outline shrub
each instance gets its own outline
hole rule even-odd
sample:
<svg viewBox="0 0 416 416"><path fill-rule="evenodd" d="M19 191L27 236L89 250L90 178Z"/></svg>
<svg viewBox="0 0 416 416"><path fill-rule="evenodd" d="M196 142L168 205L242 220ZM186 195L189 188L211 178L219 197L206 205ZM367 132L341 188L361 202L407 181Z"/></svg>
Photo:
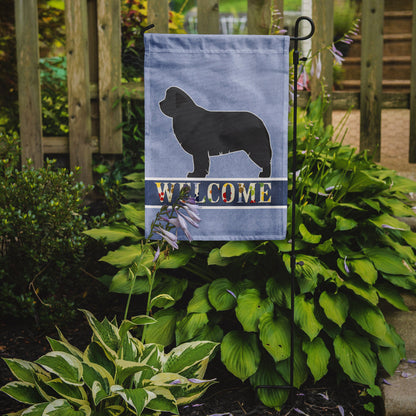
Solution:
<svg viewBox="0 0 416 416"><path fill-rule="evenodd" d="M19 170L15 169L13 159L2 154L0 160L0 294L0 315L5 316L23 317L34 316L38 318L40 312L44 317L53 318L60 315L69 317L67 307L71 303L65 300L65 287L68 287L68 279L75 279L75 272L82 258L85 239L82 232L86 227L86 222L83 216L82 199L88 189L76 179L76 174L62 169L55 170L52 161L48 161L45 168L35 170L29 166ZM50 307L40 308L41 303Z"/></svg>
<svg viewBox="0 0 416 416"><path fill-rule="evenodd" d="M23 413L28 415L53 414L69 415L114 416L125 414L152 415L164 412L179 414L177 406L191 403L204 393L216 380L203 380L209 359L215 351L217 344L206 341L187 343L173 349L168 353L164 353L163 346L155 344L146 345L131 335L130 330L140 325L151 325L155 320L147 316L140 316L123 321L119 327L114 320L110 322L107 318L100 322L89 311L84 311L93 333L92 341L83 352L68 342L59 331L60 340L48 339L52 351L41 357L33 363L17 359L4 359L17 380L4 385L1 390L15 399L30 406Z"/></svg>

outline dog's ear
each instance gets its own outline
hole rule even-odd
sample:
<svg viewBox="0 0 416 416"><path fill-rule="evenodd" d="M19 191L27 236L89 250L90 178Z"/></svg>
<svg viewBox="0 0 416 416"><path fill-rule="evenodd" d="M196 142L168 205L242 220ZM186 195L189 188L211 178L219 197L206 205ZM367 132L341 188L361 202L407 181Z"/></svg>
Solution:
<svg viewBox="0 0 416 416"><path fill-rule="evenodd" d="M178 108L182 105L188 102L189 101L187 96L182 93L178 92L176 92L176 98L175 96L176 104L176 108Z"/></svg>

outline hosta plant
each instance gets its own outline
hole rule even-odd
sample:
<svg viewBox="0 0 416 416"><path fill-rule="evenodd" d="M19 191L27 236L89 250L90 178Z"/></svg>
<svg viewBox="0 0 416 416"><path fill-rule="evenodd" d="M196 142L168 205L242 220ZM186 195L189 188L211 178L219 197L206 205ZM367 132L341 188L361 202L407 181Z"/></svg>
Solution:
<svg viewBox="0 0 416 416"><path fill-rule="evenodd" d="M130 330L139 325L151 325L156 321L152 318L144 315L125 320L118 326L115 320L110 321L106 318L100 322L88 310L84 312L93 333L91 342L84 351L70 344L59 331L59 340L48 339L52 350L34 362L15 359L4 359L17 380L4 385L1 390L15 399L28 405L27 409L16 414L39 416L65 415L78 416L157 415L163 412L178 414L178 405L190 403L204 393L216 381L203 379L209 360L216 348L216 343L205 341L185 343L173 349L168 353L164 353L163 346L156 344L144 344L132 335Z"/></svg>

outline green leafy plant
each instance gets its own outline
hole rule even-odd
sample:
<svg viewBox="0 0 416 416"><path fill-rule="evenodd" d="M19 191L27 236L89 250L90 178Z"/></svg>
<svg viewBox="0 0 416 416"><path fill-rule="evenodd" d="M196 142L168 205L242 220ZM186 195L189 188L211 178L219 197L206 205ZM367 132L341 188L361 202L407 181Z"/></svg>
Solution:
<svg viewBox="0 0 416 416"><path fill-rule="evenodd" d="M163 346L155 344L144 344L129 332L139 325L152 325L155 321L152 317L141 315L122 322L120 326L106 318L100 322L89 311L83 311L93 332L91 343L82 351L67 341L59 330L59 340L47 338L52 350L34 362L15 359L5 359L6 363L17 380L4 385L0 390L19 401L30 406L24 411L25 415L42 415L116 416L126 414L145 415L157 415L163 412L178 414L178 406L190 403L202 395L216 381L203 379L210 358L215 352L217 344L207 341L192 342L178 346L166 354L163 350Z"/></svg>
<svg viewBox="0 0 416 416"><path fill-rule="evenodd" d="M0 309L1 316L28 317L35 317L38 321L70 316L72 301L64 295L68 277L75 280L79 266L82 260L86 238L82 233L86 228L85 211L82 200L88 189L82 183L78 182L76 173L68 172L64 169L55 169L53 161L48 161L45 168L37 169L26 167L21 170L16 169L17 156L6 146L4 155L0 159L0 290L1 294ZM14 141L8 135L12 148Z"/></svg>

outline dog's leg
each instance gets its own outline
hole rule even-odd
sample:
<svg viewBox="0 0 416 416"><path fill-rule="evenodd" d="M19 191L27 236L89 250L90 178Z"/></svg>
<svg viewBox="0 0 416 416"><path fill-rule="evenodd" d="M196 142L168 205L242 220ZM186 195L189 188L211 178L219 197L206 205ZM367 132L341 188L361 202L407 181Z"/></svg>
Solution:
<svg viewBox="0 0 416 416"><path fill-rule="evenodd" d="M271 173L271 152L266 152L266 154L260 152L254 153L249 153L247 152L250 158L255 164L261 168L263 170L259 173L259 177L270 177Z"/></svg>
<svg viewBox="0 0 416 416"><path fill-rule="evenodd" d="M193 155L194 171L189 173L188 173L187 177L206 177L209 172L209 167L210 163L209 156L207 152L202 153L194 154Z"/></svg>

